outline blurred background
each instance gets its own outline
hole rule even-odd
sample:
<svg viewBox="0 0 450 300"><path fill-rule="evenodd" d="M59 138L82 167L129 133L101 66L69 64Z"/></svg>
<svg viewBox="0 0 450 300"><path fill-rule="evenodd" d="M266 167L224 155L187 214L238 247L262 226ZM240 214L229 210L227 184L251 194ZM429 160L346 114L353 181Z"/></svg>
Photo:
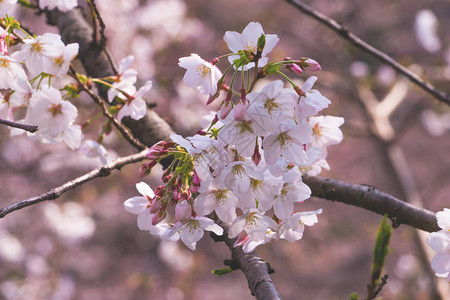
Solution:
<svg viewBox="0 0 450 300"><path fill-rule="evenodd" d="M329 148L328 159L331 170L320 175L352 183L372 185L401 199L406 199L435 212L450 206L450 109L398 75L392 69L359 50L284 1L262 0L239 1L159 0L96 0L107 27L108 46L117 62L129 55L135 56L132 67L138 70L140 82L154 81L148 102L156 105L155 110L181 134L190 135L198 131L200 116L209 113L205 98L182 82L184 71L178 67L178 58L194 52L207 59L229 52L222 36L228 30L241 32L250 21L260 21L266 33L278 34L280 41L269 57L274 59L310 57L321 63L322 71L295 77L300 82L313 74L320 78L314 87L333 102L322 114L345 117L343 143ZM224 267L223 260L230 258L230 252L224 243L216 243L206 233L194 253L180 243L163 242L136 227L136 216L123 210L123 201L138 194L135 188L139 164L127 166L105 179L98 179L64 195L56 201L42 203L13 213L0 220L0 299L153 299L176 300L201 299L252 299L244 276L240 270L219 278L211 274L211 270ZM293 245L285 241L258 247L256 253L275 269L272 279L283 299L348 299L352 291L364 298L369 280L373 245L382 216L351 206L312 198L297 206L298 210L324 209L316 226L306 229L303 239ZM352 32L423 76L441 90L450 93L450 6L447 0L411 1L335 1L318 0L306 2L346 26ZM87 158L63 145L41 145L23 136L10 138L8 129L2 126L0 130L0 206L41 194L101 165L99 158ZM434 277L422 252L418 236L412 228L401 226L393 231L385 272L390 277L382 292L383 299L436 299ZM135 152L115 131L105 138L104 145L108 151L108 161ZM58 31L46 25L44 15L37 16L31 11L15 10L15 16L37 34ZM81 110L76 123L81 124L101 111L83 96L73 102ZM98 119L86 128L85 138L96 139L103 121ZM158 184L161 169L157 170L144 180L155 188ZM384 99L386 105L377 108L377 102ZM218 64L223 71L227 64ZM386 115L393 106L393 114Z"/></svg>

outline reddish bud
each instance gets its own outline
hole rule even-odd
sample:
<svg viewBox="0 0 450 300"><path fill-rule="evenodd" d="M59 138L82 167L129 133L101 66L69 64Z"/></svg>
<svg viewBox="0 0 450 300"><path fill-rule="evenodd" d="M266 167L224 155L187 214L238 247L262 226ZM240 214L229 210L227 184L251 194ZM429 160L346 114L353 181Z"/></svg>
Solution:
<svg viewBox="0 0 450 300"><path fill-rule="evenodd" d="M259 164L261 160L261 155L259 151L259 147L258 143L256 143L253 155L252 156L252 160L255 164L256 166L259 165Z"/></svg>
<svg viewBox="0 0 450 300"><path fill-rule="evenodd" d="M204 136L208 133L207 132L203 130L199 130L195 133L198 135L200 135Z"/></svg>
<svg viewBox="0 0 450 300"><path fill-rule="evenodd" d="M157 162L155 161L151 161L150 163L146 164L142 164L140 168L138 173L138 177L142 178L150 174L152 169L154 165L155 166Z"/></svg>
<svg viewBox="0 0 450 300"><path fill-rule="evenodd" d="M286 67L286 68L294 73L299 74L301 74L303 72L301 68L296 64L288 64L284 66Z"/></svg>
<svg viewBox="0 0 450 300"><path fill-rule="evenodd" d="M225 101L225 105L223 105L220 111L220 117L221 119L225 119L229 114L231 111L233 107L233 103L232 105L231 101Z"/></svg>
<svg viewBox="0 0 450 300"><path fill-rule="evenodd" d="M301 97L307 96L306 95L306 93L298 86L294 86L294 89L297 94Z"/></svg>

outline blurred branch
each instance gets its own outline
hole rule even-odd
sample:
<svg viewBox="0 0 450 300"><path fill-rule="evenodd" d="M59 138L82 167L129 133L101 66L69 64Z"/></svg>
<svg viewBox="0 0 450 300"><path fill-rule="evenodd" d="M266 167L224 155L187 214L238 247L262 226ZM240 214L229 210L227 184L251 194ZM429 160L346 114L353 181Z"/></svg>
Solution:
<svg viewBox="0 0 450 300"><path fill-rule="evenodd" d="M354 45L385 63L389 65L399 73L405 76L419 87L427 92L440 101L450 106L450 95L447 94L439 90L410 70L400 64L390 56L367 43L358 37L336 21L313 9L309 6L298 0L286 0L299 10L323 24Z"/></svg>
<svg viewBox="0 0 450 300"><path fill-rule="evenodd" d="M0 124L6 125L6 126L18 128L29 132L32 133L36 132L38 130L38 126L36 125L31 125L23 124L7 120L1 119L0 120Z"/></svg>
<svg viewBox="0 0 450 300"><path fill-rule="evenodd" d="M88 173L69 181L58 187L54 188L43 194L21 201L13 203L0 209L0 218L2 218L11 212L16 211L28 206L34 205L47 200L54 200L58 198L66 192L93 180L94 179L100 177L106 177L110 175L112 171L116 169L119 170L124 166L133 163L141 161L145 159L145 155L149 151L145 150L142 152L128 156L119 158L108 164L98 168Z"/></svg>
<svg viewBox="0 0 450 300"><path fill-rule="evenodd" d="M425 209L420 208L400 200L371 186L352 184L327 178L303 176L303 181L312 189L312 196L343 203L363 208L381 215L386 215L393 221L393 227L397 227L402 224L406 224L419 229L430 232L434 232L440 230L434 213Z"/></svg>
<svg viewBox="0 0 450 300"><path fill-rule="evenodd" d="M132 135L127 128L126 128L112 115L110 113L104 100L92 91L87 85L80 81L76 74L76 72L72 70L74 74L73 77L78 83L80 85L81 89L85 91L101 108L104 116L106 116L108 120L110 120L112 124L116 127L125 139L133 146L138 150L142 150L147 147L143 144Z"/></svg>

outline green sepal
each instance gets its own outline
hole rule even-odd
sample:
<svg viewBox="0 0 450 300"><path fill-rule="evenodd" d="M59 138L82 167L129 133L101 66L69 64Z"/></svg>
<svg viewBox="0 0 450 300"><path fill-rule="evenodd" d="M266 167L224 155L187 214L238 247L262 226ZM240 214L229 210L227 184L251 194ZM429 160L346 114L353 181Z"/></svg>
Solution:
<svg viewBox="0 0 450 300"><path fill-rule="evenodd" d="M353 300L358 300L358 296L356 292L354 292L350 294L350 298L348 299Z"/></svg>

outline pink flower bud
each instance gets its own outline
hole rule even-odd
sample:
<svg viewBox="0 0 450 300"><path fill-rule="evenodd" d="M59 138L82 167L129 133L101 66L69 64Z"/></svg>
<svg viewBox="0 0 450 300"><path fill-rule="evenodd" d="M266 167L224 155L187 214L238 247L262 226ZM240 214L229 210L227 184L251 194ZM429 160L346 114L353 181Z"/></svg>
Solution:
<svg viewBox="0 0 450 300"><path fill-rule="evenodd" d="M190 190L185 190L183 191L182 191L181 195L181 199L186 200L190 199L192 194L191 194Z"/></svg>
<svg viewBox="0 0 450 300"><path fill-rule="evenodd" d="M6 38L6 34L4 32L1 36L0 34L0 52L4 54L2 55L8 55L9 50L8 49L5 39Z"/></svg>
<svg viewBox="0 0 450 300"><path fill-rule="evenodd" d="M207 101L207 105L212 104L210 103L214 102L214 100L218 98L220 94L221 93L217 92L213 95L210 95Z"/></svg>
<svg viewBox="0 0 450 300"><path fill-rule="evenodd" d="M144 177L150 174L151 170L156 164L157 162L154 160L147 164L142 164L139 170L138 175L140 177Z"/></svg>
<svg viewBox="0 0 450 300"><path fill-rule="evenodd" d="M201 181L201 180L197 173L196 174L195 170L192 176L194 186L195 185L199 185Z"/></svg>
<svg viewBox="0 0 450 300"><path fill-rule="evenodd" d="M254 154L252 156L252 160L255 164L256 166L260 163L261 159L261 155L259 151L259 147L258 143L256 143L254 151Z"/></svg>
<svg viewBox="0 0 450 300"><path fill-rule="evenodd" d="M191 185L189 189L191 193L197 193L200 187L199 185Z"/></svg>
<svg viewBox="0 0 450 300"><path fill-rule="evenodd" d="M154 193L156 195L162 198L163 194L164 196L164 192L165 186L163 185L159 185L159 186L155 188Z"/></svg>
<svg viewBox="0 0 450 300"><path fill-rule="evenodd" d="M306 70L309 71L320 71L321 69L321 68L320 64L316 61L310 58L308 58L303 62L306 64L302 67Z"/></svg>
<svg viewBox="0 0 450 300"><path fill-rule="evenodd" d="M220 117L221 119L225 119L228 116L232 109L233 104L232 106L231 100L230 102L225 102L225 105L223 105L220 111Z"/></svg>
<svg viewBox="0 0 450 300"><path fill-rule="evenodd" d="M180 222L185 222L189 220L191 218L192 214L192 208L189 203L185 200L183 200L177 204L175 208L175 212L176 220Z"/></svg>
<svg viewBox="0 0 450 300"><path fill-rule="evenodd" d="M152 221L152 225L154 226L158 224L160 222L165 219L166 215L167 214L165 210L164 211L160 211L154 215L153 216Z"/></svg>
<svg viewBox="0 0 450 300"><path fill-rule="evenodd" d="M203 130L199 130L195 133L198 135L200 135L204 136L208 133L207 132Z"/></svg>
<svg viewBox="0 0 450 300"><path fill-rule="evenodd" d="M286 68L294 73L299 74L301 74L303 72L301 68L296 64L288 64L287 63Z"/></svg>
<svg viewBox="0 0 450 300"><path fill-rule="evenodd" d="M173 201L174 199L177 203L181 198L181 194L179 190L179 187L177 186L176 185L173 191Z"/></svg>
<svg viewBox="0 0 450 300"><path fill-rule="evenodd" d="M170 180L173 176L174 175L170 174L166 176L163 176L162 179L163 183L166 183L170 181Z"/></svg>
<svg viewBox="0 0 450 300"><path fill-rule="evenodd" d="M154 214L155 213L159 211L162 206L162 201L161 197L157 196L155 196L152 201L151 204L150 209L150 213Z"/></svg>

